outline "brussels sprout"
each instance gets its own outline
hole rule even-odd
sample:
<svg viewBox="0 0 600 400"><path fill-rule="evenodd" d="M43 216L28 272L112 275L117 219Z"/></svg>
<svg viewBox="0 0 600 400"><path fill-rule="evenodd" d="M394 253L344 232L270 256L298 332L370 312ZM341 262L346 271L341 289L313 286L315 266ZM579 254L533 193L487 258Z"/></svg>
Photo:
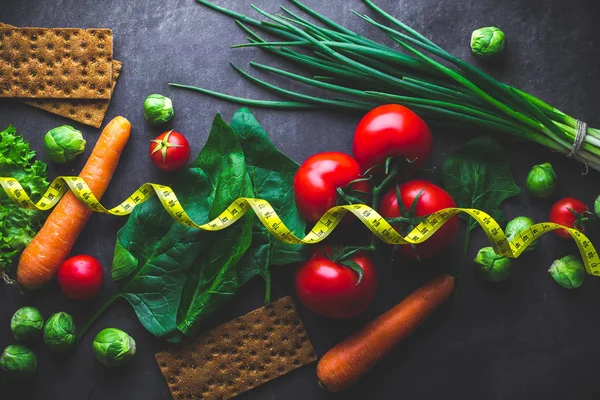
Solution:
<svg viewBox="0 0 600 400"><path fill-rule="evenodd" d="M600 195L595 199L594 206L594 212L596 216L600 218Z"/></svg>
<svg viewBox="0 0 600 400"><path fill-rule="evenodd" d="M126 362L133 357L136 351L136 344L133 338L123 331L116 328L106 328L99 332L95 338L93 344L93 349L96 357L99 362L107 366L112 367L120 365Z"/></svg>
<svg viewBox="0 0 600 400"><path fill-rule="evenodd" d="M533 225L534 225L534 221L530 218L525 216L519 216L510 221L507 225L505 231L506 236L508 241L512 241L516 236L518 234L526 230ZM534 241L529 243L529 244L525 251L534 251L537 247L538 241L537 239Z"/></svg>
<svg viewBox="0 0 600 400"><path fill-rule="evenodd" d="M72 160L78 155L82 153L85 149L86 141L84 140L81 132L72 127L67 125L63 125L47 132L44 139L44 146L47 154L50 160L56 163L64 163Z"/></svg>
<svg viewBox="0 0 600 400"><path fill-rule="evenodd" d="M38 309L33 307L23 307L16 311L11 320L10 326L14 337L17 341L22 341L30 339L40 334L44 324L44 320L42 315Z"/></svg>
<svg viewBox="0 0 600 400"><path fill-rule="evenodd" d="M569 255L554 261L549 270L550 274L559 285L567 289L572 289L580 287L583 283L585 276L585 270L583 265L579 258Z"/></svg>
<svg viewBox="0 0 600 400"><path fill-rule="evenodd" d="M508 277L510 273L511 261L509 258L497 254L492 247L485 247L480 249L474 261L476 263L476 267L481 277L486 280L493 282L498 282L502 281Z"/></svg>
<svg viewBox="0 0 600 400"><path fill-rule="evenodd" d="M6 376L18 381L23 381L28 379L35 373L37 366L37 357L30 349L22 345L10 345L5 348L0 358L0 368L6 375Z"/></svg>
<svg viewBox="0 0 600 400"><path fill-rule="evenodd" d="M144 102L144 117L150 124L155 125L163 124L172 119L174 115L174 111L171 99L159 94L150 94Z"/></svg>
<svg viewBox="0 0 600 400"><path fill-rule="evenodd" d="M526 182L526 186L529 192L533 195L540 198L548 198L553 194L556 188L556 175L551 163L544 163L539 165L535 165L528 174Z"/></svg>
<svg viewBox="0 0 600 400"><path fill-rule="evenodd" d="M76 331L72 316L64 312L58 312L60 313L53 314L47 321L43 329L43 341L52 351L61 352L70 349L74 344L76 340Z"/></svg>
<svg viewBox="0 0 600 400"><path fill-rule="evenodd" d="M490 58L500 53L504 50L506 42L505 34L497 27L484 27L473 31L471 38L471 48L473 53L483 58Z"/></svg>

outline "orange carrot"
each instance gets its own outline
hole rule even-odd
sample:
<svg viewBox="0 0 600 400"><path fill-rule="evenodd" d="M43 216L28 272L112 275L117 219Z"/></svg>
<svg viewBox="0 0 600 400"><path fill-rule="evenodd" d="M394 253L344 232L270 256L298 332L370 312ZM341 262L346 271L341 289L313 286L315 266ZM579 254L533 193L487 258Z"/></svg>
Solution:
<svg viewBox="0 0 600 400"><path fill-rule="evenodd" d="M72 193L68 191L54 208L41 229L23 252L20 259L17 272L17 279L21 286L28 289L33 289L44 285L55 276L59 267L69 254L77 239L93 212L80 202L76 198ZM108 187L116 168L122 151L130 135L131 125L128 120L122 117L116 117L106 125L82 171L79 176L84 179L96 197L100 199Z"/></svg>
<svg viewBox="0 0 600 400"><path fill-rule="evenodd" d="M407 297L400 303L368 324L363 328L329 350L320 360L317 367L317 376L322 387L329 391L334 392L343 390L355 383L403 339L407 337L434 311L451 296L454 286L454 278L448 275L441 275L426 283Z"/></svg>

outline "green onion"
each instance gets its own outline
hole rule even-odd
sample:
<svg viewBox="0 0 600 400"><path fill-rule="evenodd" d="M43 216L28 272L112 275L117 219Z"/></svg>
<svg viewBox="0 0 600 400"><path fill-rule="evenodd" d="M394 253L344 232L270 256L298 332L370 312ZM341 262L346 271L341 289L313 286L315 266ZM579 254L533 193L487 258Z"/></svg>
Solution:
<svg viewBox="0 0 600 400"><path fill-rule="evenodd" d="M260 20L223 8L205 0L196 0L201 4L232 17L249 36L247 42L232 47L255 47L300 66L315 74L307 76L266 65L252 62L250 66L319 89L319 96L288 90L258 78L235 66L235 70L248 80L276 94L285 100L263 100L243 98L194 86L171 83L172 85L249 106L290 109L326 108L346 110L368 110L382 104L393 102L407 106L431 122L457 128L480 128L500 133L504 133L537 143L564 154L570 154L577 135L578 121L535 97L498 81L492 77L447 52L421 34L384 11L370 0L362 0L376 15L386 21L388 25L380 23L368 16L354 12L360 19L379 29L404 50L403 52L365 37L327 18L296 0L288 0L297 8L319 23L314 23L282 6L282 14L270 14L255 6L251 7L267 20ZM592 168L600 171L600 130L587 127L587 133L579 152L573 157ZM272 41L261 37L257 31L261 31L272 37ZM326 98L322 93L331 93Z"/></svg>

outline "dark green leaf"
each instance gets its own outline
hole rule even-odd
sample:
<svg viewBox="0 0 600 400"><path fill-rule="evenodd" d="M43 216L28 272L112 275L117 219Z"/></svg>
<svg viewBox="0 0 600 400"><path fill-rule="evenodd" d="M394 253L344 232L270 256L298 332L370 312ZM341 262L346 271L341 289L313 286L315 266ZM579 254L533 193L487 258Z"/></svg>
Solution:
<svg viewBox="0 0 600 400"><path fill-rule="evenodd" d="M304 236L306 224L299 214L294 202L293 187L293 180L299 165L276 148L262 127L248 109L242 108L235 113L231 121L231 127L245 153L247 168L254 186L254 196L268 201L274 208L286 226L295 234L300 237ZM268 233L262 224L256 221L254 231L262 231L269 239L269 265L283 265L302 261L306 259L304 246L286 244L277 240Z"/></svg>
<svg viewBox="0 0 600 400"><path fill-rule="evenodd" d="M453 154L445 159L441 168L441 177L445 187L460 207L475 208L486 212L500 224L504 223L505 219L500 206L503 201L520 193L520 189L513 180L509 163L500 145L489 136L483 136L470 140ZM471 218L462 213L461 216L469 220L468 229L472 230L478 224Z"/></svg>
<svg viewBox="0 0 600 400"><path fill-rule="evenodd" d="M202 320L231 297L239 287L235 264L250 244L252 218L245 217L236 223L236 228L217 232L208 232L187 227L174 221L155 198L135 208L126 225L119 231L114 262L113 273L120 287L119 294L130 302L144 327L152 334L174 340L178 338L177 327L182 333L193 334ZM217 215L238 197L252 195L249 179L246 172L243 154L230 129L217 114L207 144L189 170L182 172L172 187L189 216L196 221L207 221Z"/></svg>
<svg viewBox="0 0 600 400"><path fill-rule="evenodd" d="M350 268L355 271L358 275L358 279L356 283L357 286L361 281L363 277L363 270L361 266L357 263L354 261L350 259L346 259L339 262L343 265Z"/></svg>

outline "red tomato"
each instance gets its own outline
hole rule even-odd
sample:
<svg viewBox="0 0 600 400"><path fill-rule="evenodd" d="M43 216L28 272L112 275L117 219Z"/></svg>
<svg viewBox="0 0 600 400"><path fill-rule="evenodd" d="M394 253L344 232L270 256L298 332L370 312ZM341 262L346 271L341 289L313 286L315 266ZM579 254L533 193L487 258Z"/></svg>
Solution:
<svg viewBox="0 0 600 400"><path fill-rule="evenodd" d="M295 283L297 295L305 306L317 314L331 318L351 318L360 314L370 305L374 298L376 289L376 274L374 266L370 258L366 254L358 253L350 258L363 268L363 278L357 286L358 273L348 267L335 262L326 257L322 250L316 252L303 264L297 269Z"/></svg>
<svg viewBox="0 0 600 400"><path fill-rule="evenodd" d="M156 167L164 171L171 172L182 168L187 162L190 156L190 150L189 143L183 135L173 130L162 133L151 142L150 149L150 156L152 161Z"/></svg>
<svg viewBox="0 0 600 400"><path fill-rule="evenodd" d="M58 281L61 289L66 296L72 299L88 299L96 295L99 291L102 285L104 272L99 261L93 257L88 255L79 255L66 259L60 267L58 273Z"/></svg>
<svg viewBox="0 0 600 400"><path fill-rule="evenodd" d="M429 127L419 116L407 108L397 104L381 105L367 113L358 124L355 132L353 146L353 155L364 171L374 166L385 163L389 157L405 158L411 161L414 168L419 168L430 155L432 148L432 137Z"/></svg>
<svg viewBox="0 0 600 400"><path fill-rule="evenodd" d="M414 217L427 216L445 208L456 207L454 199L443 189L427 181L421 180L411 180L399 186L402 201L407 210L409 210L413 202L422 190L422 193L416 205L415 213ZM437 254L452 242L459 227L459 218L456 216L449 220L431 237L421 244L416 245L415 250L409 245L401 245L398 250L405 256L409 258L428 258ZM398 205L396 189L395 186L383 196L379 211L384 218L391 218L400 217L401 215Z"/></svg>
<svg viewBox="0 0 600 400"><path fill-rule="evenodd" d="M336 205L338 197L337 188L344 188L352 181L361 176L360 166L351 156L338 152L322 152L309 157L299 168L294 179L294 194L296 206L303 218L309 222L314 223L327 211ZM369 191L369 185L365 180L352 185L353 190Z"/></svg>
<svg viewBox="0 0 600 400"><path fill-rule="evenodd" d="M564 198L557 201L552 207L550 213L550 221L564 226L577 229L583 232L584 230L584 223L586 220L586 214L589 214L589 210L585 204L579 200L574 198ZM560 229L552 231L564 239L572 239L571 235L564 229Z"/></svg>

